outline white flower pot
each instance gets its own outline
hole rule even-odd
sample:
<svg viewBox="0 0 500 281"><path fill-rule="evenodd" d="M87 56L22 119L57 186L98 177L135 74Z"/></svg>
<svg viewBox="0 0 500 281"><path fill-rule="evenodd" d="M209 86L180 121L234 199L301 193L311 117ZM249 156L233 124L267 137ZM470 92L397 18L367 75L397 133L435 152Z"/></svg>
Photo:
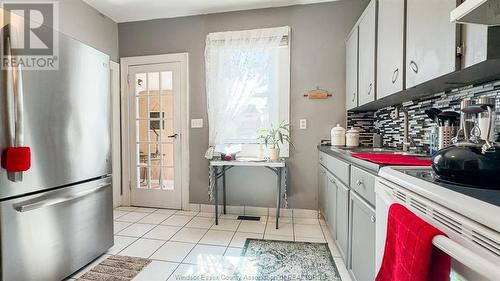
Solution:
<svg viewBox="0 0 500 281"><path fill-rule="evenodd" d="M272 162L276 162L278 161L280 157L279 158L280 154L280 149L278 148L271 148L270 151L270 159Z"/></svg>

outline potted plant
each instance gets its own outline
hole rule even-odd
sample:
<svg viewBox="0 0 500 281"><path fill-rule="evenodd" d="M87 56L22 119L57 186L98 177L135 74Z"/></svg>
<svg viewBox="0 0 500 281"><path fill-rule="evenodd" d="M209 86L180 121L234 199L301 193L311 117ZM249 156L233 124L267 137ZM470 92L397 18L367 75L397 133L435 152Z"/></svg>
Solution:
<svg viewBox="0 0 500 281"><path fill-rule="evenodd" d="M264 128L260 130L258 140L266 146L269 150L270 160L274 162L279 160L280 151L280 147L286 143L287 143L293 146L290 140L290 136L289 124L284 121L276 128L272 127L270 129Z"/></svg>

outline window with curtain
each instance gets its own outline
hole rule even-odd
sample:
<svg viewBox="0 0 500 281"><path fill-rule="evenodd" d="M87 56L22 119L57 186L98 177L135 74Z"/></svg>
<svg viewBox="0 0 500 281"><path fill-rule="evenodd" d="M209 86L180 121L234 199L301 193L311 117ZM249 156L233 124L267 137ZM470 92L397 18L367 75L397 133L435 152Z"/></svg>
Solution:
<svg viewBox="0 0 500 281"><path fill-rule="evenodd" d="M210 33L207 37L205 54L206 64L206 77L210 151L217 150L232 144L242 144L243 151L239 155L248 156L258 156L258 139L260 129L278 125L283 121L289 122L290 70L289 27L272 28L241 31ZM288 157L288 147L282 147L281 157Z"/></svg>

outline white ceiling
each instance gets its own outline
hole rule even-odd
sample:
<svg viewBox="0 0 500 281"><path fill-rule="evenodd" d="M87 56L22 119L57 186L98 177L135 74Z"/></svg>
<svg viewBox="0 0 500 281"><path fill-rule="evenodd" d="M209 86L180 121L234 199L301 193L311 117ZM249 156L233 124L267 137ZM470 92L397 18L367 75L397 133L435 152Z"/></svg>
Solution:
<svg viewBox="0 0 500 281"><path fill-rule="evenodd" d="M301 4L307 4L323 2L329 2L335 0L82 0L98 10L105 15L117 22L124 22L146 20L161 18L167 18L232 11L255 9L262 8L286 6Z"/></svg>

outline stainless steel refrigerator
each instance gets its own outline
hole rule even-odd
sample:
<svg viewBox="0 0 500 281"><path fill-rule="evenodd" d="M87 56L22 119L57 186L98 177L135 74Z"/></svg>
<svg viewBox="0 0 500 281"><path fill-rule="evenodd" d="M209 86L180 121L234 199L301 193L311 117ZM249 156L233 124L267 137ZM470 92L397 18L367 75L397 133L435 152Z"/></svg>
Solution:
<svg viewBox="0 0 500 281"><path fill-rule="evenodd" d="M113 245L112 191L111 182L111 118L109 57L102 53L63 34L59 34L59 71L22 71L22 79L24 102L24 145L31 147L31 169L23 173L21 182L12 182L4 169L0 169L0 222L1 280L8 281L52 281L64 279L96 258ZM7 103L6 94L2 86L0 105L0 152L9 145ZM5 75L1 75L2 84L6 83Z"/></svg>

